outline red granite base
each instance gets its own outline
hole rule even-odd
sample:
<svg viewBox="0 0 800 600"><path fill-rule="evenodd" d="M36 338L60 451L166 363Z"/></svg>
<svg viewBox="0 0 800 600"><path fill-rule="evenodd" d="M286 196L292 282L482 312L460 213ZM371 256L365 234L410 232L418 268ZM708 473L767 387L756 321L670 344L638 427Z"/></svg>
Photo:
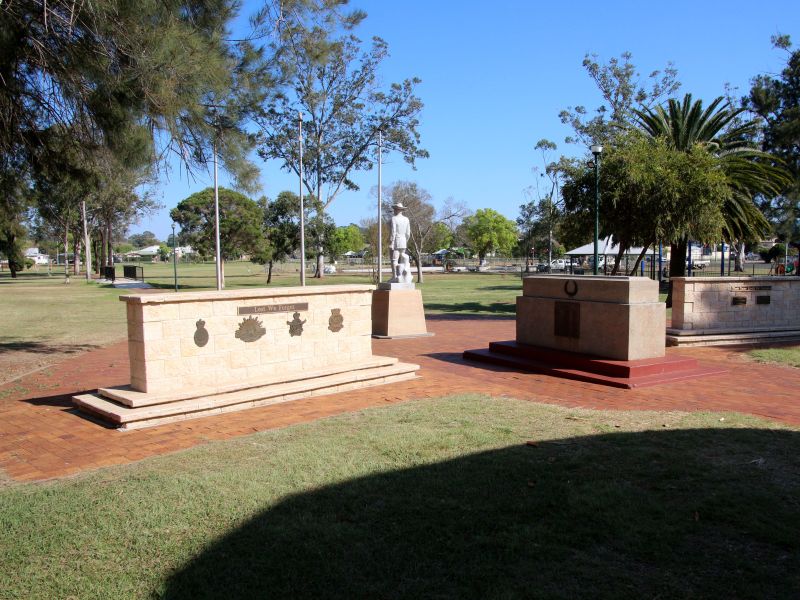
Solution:
<svg viewBox="0 0 800 600"><path fill-rule="evenodd" d="M467 350L463 354L463 359L476 361L569 379L628 389L662 384L694 378L720 374L728 371L715 367L706 367L699 364L697 360L691 358L666 356L658 358L625 361L605 359L586 355L521 344L514 341L491 342L488 349Z"/></svg>

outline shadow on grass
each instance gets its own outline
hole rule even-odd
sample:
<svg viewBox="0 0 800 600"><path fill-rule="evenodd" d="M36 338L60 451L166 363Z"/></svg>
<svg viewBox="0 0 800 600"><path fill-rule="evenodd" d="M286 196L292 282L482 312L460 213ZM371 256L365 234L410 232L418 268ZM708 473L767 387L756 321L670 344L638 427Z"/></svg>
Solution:
<svg viewBox="0 0 800 600"><path fill-rule="evenodd" d="M147 283L154 289L175 290L174 282L167 283L163 283L155 282L148 280ZM205 285L189 285L182 283L179 286L179 291L185 291L205 289L209 289L209 286Z"/></svg>
<svg viewBox="0 0 800 600"><path fill-rule="evenodd" d="M522 287L521 283L518 283L514 285L507 285L485 286L481 286L479 289L482 291L512 291L522 293Z"/></svg>
<svg viewBox="0 0 800 600"><path fill-rule="evenodd" d="M22 341L6 342L0 341L0 354L7 352L17 351L21 351L39 354L73 354L96 349L102 347L95 344L56 344L48 342Z"/></svg>
<svg viewBox="0 0 800 600"><path fill-rule="evenodd" d="M245 523L207 547L167 581L164 597L175 599L220 598L539 598L613 597L800 598L800 436L797 432L750 429L706 429L597 435L509 447L433 464L373 475L291 496Z"/></svg>
<svg viewBox="0 0 800 600"><path fill-rule="evenodd" d="M516 315L516 306L512 303L507 303L495 302L491 303L469 302L438 303L424 302L425 311L439 311L443 313L467 313L480 315L491 314L505 314Z"/></svg>

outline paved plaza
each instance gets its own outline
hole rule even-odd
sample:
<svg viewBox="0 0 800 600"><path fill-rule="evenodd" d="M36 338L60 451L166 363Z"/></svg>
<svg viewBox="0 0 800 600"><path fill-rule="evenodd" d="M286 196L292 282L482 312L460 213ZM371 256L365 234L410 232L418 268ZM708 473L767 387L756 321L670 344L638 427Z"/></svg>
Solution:
<svg viewBox="0 0 800 600"><path fill-rule="evenodd" d="M66 476L105 466L123 464L207 443L385 404L470 392L509 397L555 405L596 409L680 411L737 411L800 426L800 369L754 363L744 356L749 347L667 348L667 356L692 356L706 364L727 368L726 374L630 391L464 362L461 357L463 350L486 347L490 341L515 339L514 318L462 318L443 316L428 316L428 328L434 337L372 341L374 353L421 365L420 378L402 385L379 387L307 399L128 432L120 432L80 415L71 404L71 396L101 387L124 385L130 380L126 341L83 354L0 387L0 468L15 481L32 481Z"/></svg>

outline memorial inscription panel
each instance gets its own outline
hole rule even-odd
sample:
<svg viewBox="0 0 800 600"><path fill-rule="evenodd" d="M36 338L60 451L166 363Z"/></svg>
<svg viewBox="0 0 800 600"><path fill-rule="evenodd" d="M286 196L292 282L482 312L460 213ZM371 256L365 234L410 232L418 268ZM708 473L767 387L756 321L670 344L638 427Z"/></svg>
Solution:
<svg viewBox="0 0 800 600"><path fill-rule="evenodd" d="M243 306L237 307L237 315L243 315L274 313L286 312L307 311L308 309L308 303L293 303L289 304L281 304L252 306Z"/></svg>
<svg viewBox="0 0 800 600"><path fill-rule="evenodd" d="M556 301L554 304L554 335L570 338L580 339L580 304L573 302L562 302Z"/></svg>

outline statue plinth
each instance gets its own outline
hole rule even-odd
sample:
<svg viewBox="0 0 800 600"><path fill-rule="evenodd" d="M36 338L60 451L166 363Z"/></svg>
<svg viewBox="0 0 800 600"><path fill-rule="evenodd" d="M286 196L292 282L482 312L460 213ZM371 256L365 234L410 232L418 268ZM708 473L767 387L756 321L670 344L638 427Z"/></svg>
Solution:
<svg viewBox="0 0 800 600"><path fill-rule="evenodd" d="M377 284L377 290L415 290L415 284L412 282L409 283L405 282L383 282Z"/></svg>
<svg viewBox="0 0 800 600"><path fill-rule="evenodd" d="M372 310L372 338L398 338L432 336L433 334L427 332L421 292L415 288L415 283L384 282L378 284L378 289L373 291Z"/></svg>

